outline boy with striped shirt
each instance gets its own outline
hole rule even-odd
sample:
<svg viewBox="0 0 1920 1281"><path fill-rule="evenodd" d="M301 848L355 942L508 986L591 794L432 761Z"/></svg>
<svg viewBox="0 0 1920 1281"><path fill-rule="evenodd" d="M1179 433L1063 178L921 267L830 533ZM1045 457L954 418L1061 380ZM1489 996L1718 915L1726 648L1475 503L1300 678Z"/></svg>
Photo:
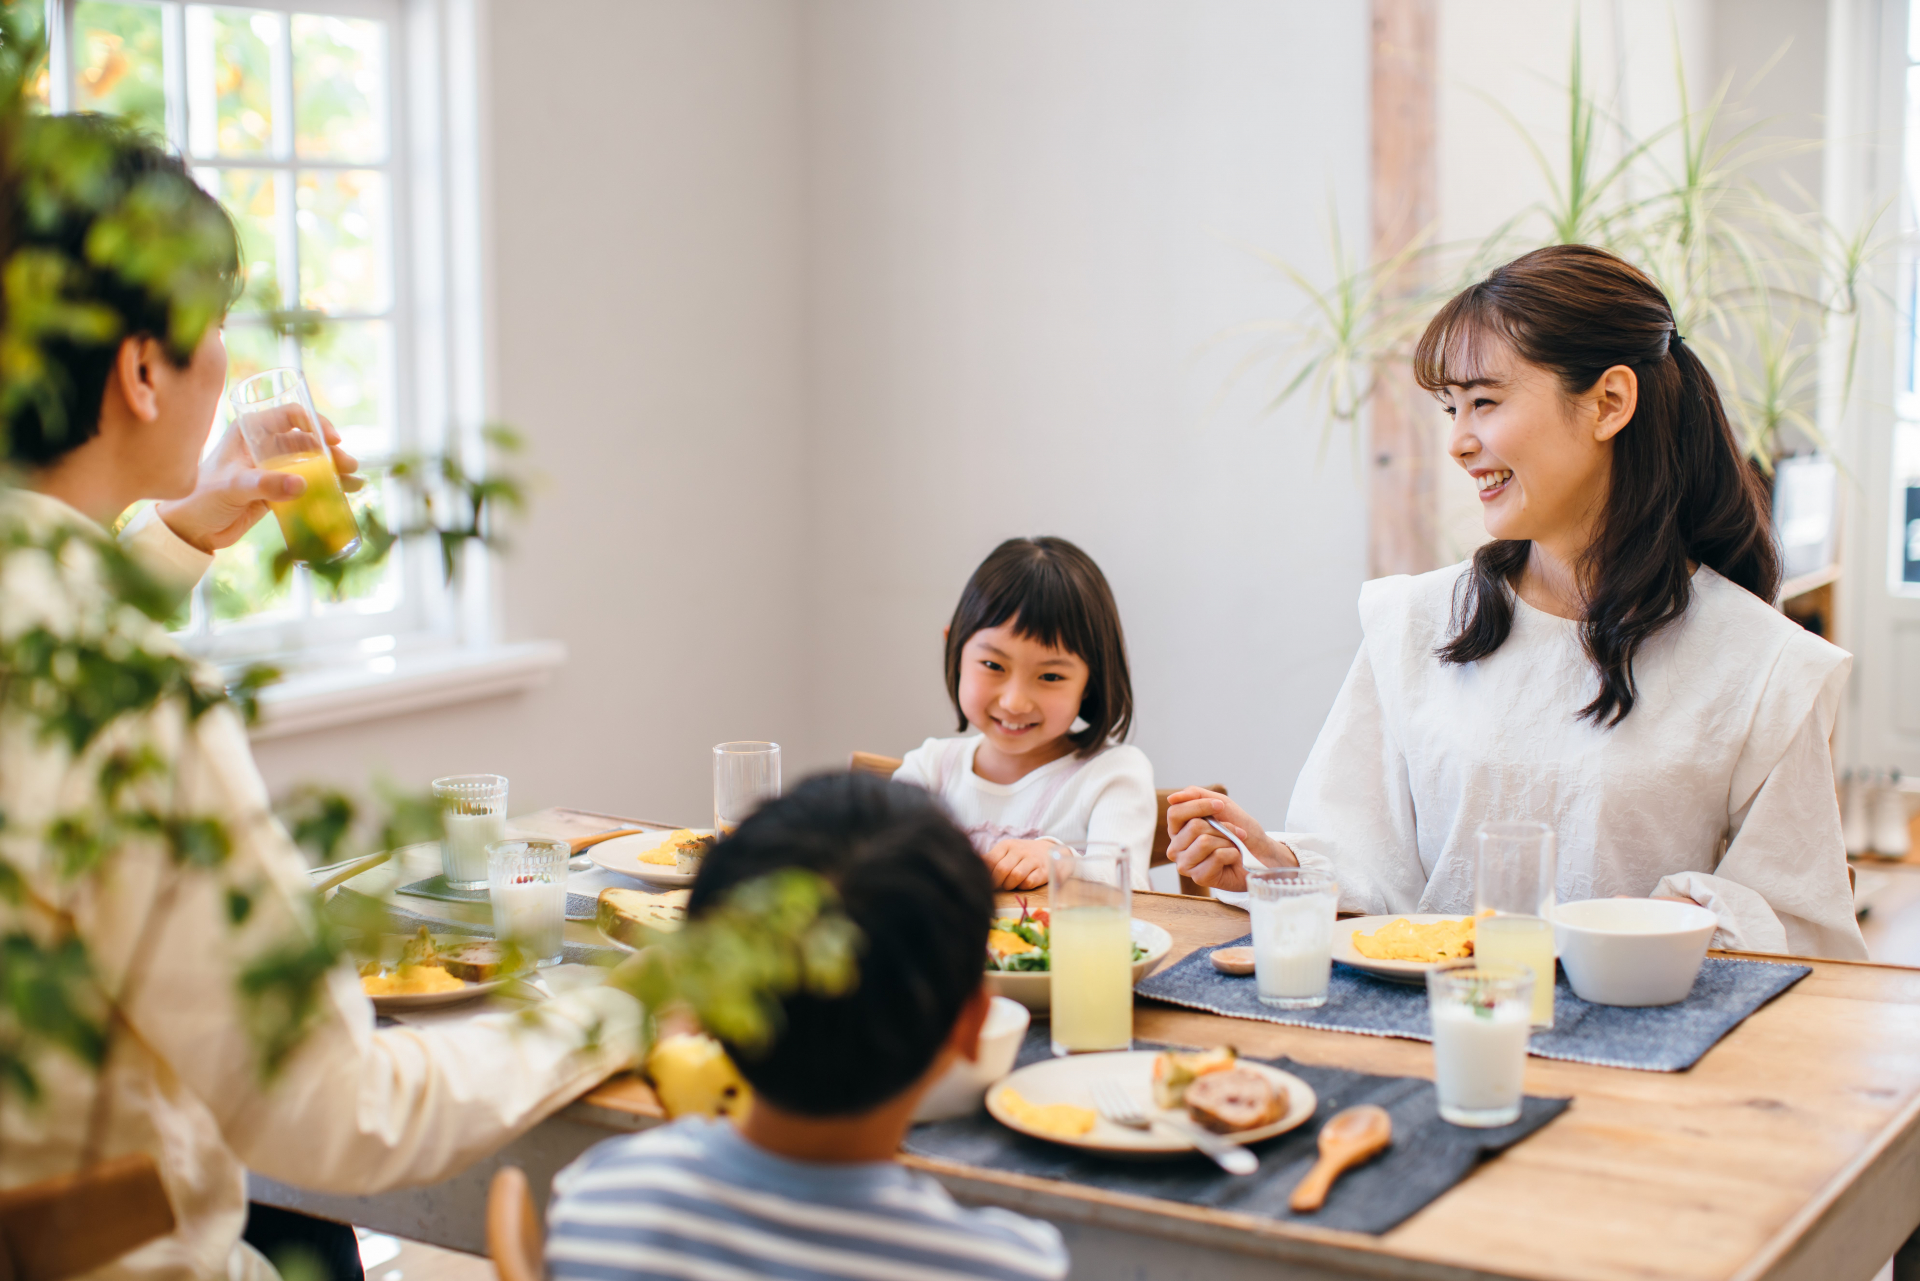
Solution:
<svg viewBox="0 0 1920 1281"><path fill-rule="evenodd" d="M989 1004L981 967L993 902L986 865L924 790L863 775L818 776L762 808L707 857L688 910L696 918L743 882L789 866L812 870L833 884L862 936L859 985L842 998L795 995L783 1001L784 1024L771 1046L756 1056L727 1047L756 1094L742 1125L696 1118L596 1146L555 1178L546 1258L554 1281L644 1281L655 1278L905 1281L1027 1281L1065 1277L1069 1263L1056 1229L1003 1210L960 1208L936 1182L893 1161L919 1099L957 1057L972 1058Z"/></svg>

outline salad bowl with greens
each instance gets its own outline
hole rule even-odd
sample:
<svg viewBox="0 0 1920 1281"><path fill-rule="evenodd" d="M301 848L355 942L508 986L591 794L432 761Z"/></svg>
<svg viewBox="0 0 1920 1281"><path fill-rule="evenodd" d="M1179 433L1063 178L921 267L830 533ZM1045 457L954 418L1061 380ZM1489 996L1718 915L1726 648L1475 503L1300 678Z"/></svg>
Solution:
<svg viewBox="0 0 1920 1281"><path fill-rule="evenodd" d="M1037 1012L1049 1010L1051 993L1050 960L1050 916L1046 909L1031 908L1023 898L1018 905L997 911L989 936L985 965L988 988L992 994L1008 997ZM1136 918L1129 921L1132 946L1132 981L1138 983L1164 959L1173 945L1171 935L1160 926Z"/></svg>

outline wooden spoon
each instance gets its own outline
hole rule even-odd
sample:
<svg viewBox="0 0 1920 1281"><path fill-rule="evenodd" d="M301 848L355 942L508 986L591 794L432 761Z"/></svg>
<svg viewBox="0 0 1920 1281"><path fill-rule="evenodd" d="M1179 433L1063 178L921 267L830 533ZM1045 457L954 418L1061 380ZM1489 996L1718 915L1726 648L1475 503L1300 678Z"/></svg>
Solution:
<svg viewBox="0 0 1920 1281"><path fill-rule="evenodd" d="M1387 1112L1378 1106L1364 1105L1343 1110L1329 1120L1318 1135L1319 1159L1291 1193L1290 1206L1295 1212L1315 1211L1322 1207L1331 1187L1338 1177L1349 1169L1368 1160L1386 1148L1391 1140L1391 1121Z"/></svg>
<svg viewBox="0 0 1920 1281"><path fill-rule="evenodd" d="M655 829L633 827L619 829L578 838L572 838L569 842L571 855L576 856L592 846L620 837L644 833Z"/></svg>

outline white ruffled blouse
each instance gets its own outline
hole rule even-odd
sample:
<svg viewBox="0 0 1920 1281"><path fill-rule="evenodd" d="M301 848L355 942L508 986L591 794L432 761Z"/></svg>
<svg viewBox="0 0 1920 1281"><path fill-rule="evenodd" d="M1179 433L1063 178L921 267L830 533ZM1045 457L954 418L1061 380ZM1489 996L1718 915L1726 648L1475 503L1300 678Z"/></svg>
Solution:
<svg viewBox="0 0 1920 1281"><path fill-rule="evenodd" d="M1471 911L1476 828L1493 819L1543 820L1558 834L1560 902L1618 895L1690 896L1720 917L1714 946L1840 958L1865 958L1847 875L1829 741L1851 658L1705 566L1696 572L1686 613L1639 648L1632 665L1638 699L1623 722L1603 728L1577 716L1599 689L1599 677L1581 645L1579 624L1516 601L1512 634L1494 654L1471 664L1443 665L1434 650L1449 638L1453 595L1465 564L1415 577L1398 576L1367 582L1360 596L1364 641L1296 785L1282 833L1304 864L1330 866L1341 886L1341 909L1369 914Z"/></svg>

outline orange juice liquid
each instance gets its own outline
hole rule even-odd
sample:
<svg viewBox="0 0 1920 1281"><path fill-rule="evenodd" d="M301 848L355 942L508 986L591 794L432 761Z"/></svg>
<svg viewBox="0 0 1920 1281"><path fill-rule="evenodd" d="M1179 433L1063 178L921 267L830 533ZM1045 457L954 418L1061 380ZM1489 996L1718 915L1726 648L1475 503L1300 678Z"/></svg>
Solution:
<svg viewBox="0 0 1920 1281"><path fill-rule="evenodd" d="M329 456L317 450L278 457L264 464L265 469L297 475L307 481L305 493L289 501L271 503L290 554L297 561L310 564L331 562L351 554L360 544L360 530Z"/></svg>

